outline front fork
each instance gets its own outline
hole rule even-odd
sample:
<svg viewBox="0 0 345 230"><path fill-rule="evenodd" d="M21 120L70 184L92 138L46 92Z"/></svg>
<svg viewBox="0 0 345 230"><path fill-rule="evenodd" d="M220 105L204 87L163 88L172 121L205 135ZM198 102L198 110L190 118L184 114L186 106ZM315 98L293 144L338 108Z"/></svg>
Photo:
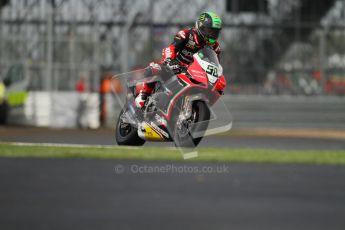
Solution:
<svg viewBox="0 0 345 230"><path fill-rule="evenodd" d="M181 130L186 121L190 120L191 117L192 119L193 104L196 101L201 100L206 102L207 103L208 101L203 94L196 94L191 96L189 95L184 98L183 104L181 108L182 108L182 111L181 111L177 120L177 128L179 128Z"/></svg>
<svg viewBox="0 0 345 230"><path fill-rule="evenodd" d="M186 96L184 99L182 109L179 114L176 125L179 130L182 130L184 122L190 118L192 114L192 101L190 101L190 96Z"/></svg>

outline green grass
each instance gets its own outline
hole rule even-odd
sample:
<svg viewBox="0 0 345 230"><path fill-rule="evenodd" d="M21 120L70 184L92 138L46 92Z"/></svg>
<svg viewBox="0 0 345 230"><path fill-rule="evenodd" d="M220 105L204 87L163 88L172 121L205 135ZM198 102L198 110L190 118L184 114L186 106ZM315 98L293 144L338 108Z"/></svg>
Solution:
<svg viewBox="0 0 345 230"><path fill-rule="evenodd" d="M0 144L0 157L26 157L49 158L90 158L113 159L151 160L164 160L183 161L180 151L162 148L136 148L100 147L71 147L55 146L33 145L22 145ZM199 157L187 161L202 161L225 162L256 163L292 164L316 164L339 165L345 165L345 150L283 150L261 149L232 149L210 148L198 148Z"/></svg>

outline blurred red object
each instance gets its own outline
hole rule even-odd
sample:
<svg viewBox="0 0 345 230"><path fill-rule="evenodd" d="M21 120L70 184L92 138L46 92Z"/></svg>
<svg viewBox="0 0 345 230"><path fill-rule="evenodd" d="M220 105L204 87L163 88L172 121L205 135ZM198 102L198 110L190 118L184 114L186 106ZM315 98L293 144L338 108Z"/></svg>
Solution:
<svg viewBox="0 0 345 230"><path fill-rule="evenodd" d="M76 82L75 89L77 92L81 93L85 92L87 87L85 78L84 77L80 77L78 81Z"/></svg>

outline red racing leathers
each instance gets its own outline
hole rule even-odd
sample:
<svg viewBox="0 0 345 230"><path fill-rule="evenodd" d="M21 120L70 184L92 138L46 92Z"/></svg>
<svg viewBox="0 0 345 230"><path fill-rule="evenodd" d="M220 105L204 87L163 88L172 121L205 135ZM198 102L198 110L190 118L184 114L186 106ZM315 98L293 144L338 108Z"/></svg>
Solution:
<svg viewBox="0 0 345 230"><path fill-rule="evenodd" d="M206 45L205 41L201 38L199 36L195 28L181 30L175 35L174 40L168 47L164 48L162 53L163 57L159 64L151 62L146 72L146 75L158 75L162 70L160 65L174 62L172 63L182 66L188 66L193 60L193 55L201 49ZM146 99L148 95L152 92L154 84L143 83L138 96L136 100L136 105L139 107L143 107ZM220 50L220 46L217 40L215 44L211 45L211 46L217 54L219 59ZM225 86L225 80L224 84L220 90L221 91ZM172 70L176 73L174 69Z"/></svg>
<svg viewBox="0 0 345 230"><path fill-rule="evenodd" d="M161 62L162 64L169 58L177 61L181 65L189 65L193 60L193 55L205 46L206 44L198 35L195 29L191 28L192 29L185 29L181 30L175 35L173 43L164 49L163 50L163 58ZM219 56L220 51L220 47L218 42L216 41L214 45L211 46L215 51Z"/></svg>

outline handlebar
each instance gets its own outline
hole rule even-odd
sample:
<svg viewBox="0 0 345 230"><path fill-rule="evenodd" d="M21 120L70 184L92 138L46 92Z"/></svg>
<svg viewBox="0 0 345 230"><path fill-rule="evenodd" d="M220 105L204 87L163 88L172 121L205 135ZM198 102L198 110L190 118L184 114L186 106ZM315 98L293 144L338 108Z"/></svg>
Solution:
<svg viewBox="0 0 345 230"><path fill-rule="evenodd" d="M187 72L188 66L179 66L179 69L182 70L180 71L184 73ZM162 67L166 69L165 70L169 71L170 72L174 72L165 64L163 64Z"/></svg>

